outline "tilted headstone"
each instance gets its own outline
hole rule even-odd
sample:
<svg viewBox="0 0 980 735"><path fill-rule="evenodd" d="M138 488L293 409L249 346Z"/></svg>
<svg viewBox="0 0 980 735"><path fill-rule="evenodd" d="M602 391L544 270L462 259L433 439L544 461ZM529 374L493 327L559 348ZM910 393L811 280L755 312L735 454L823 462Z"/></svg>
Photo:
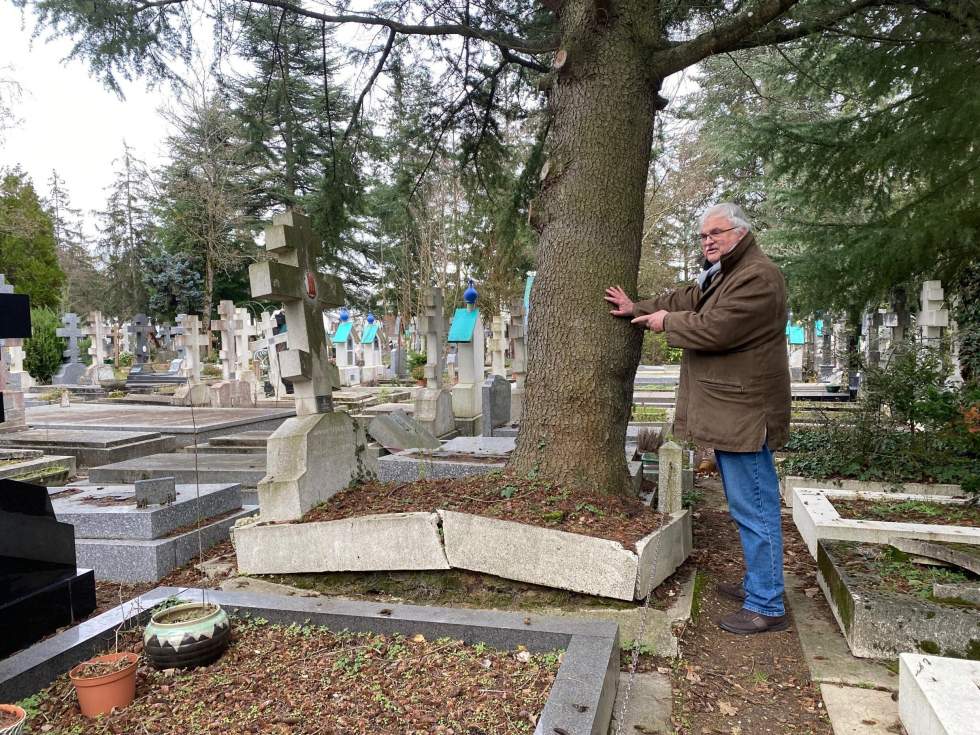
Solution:
<svg viewBox="0 0 980 735"><path fill-rule="evenodd" d="M491 375L486 378L482 387L482 401L483 409L481 425L481 432L483 436L493 436L493 430L508 423L511 415L511 383L503 377L498 375Z"/></svg>
<svg viewBox="0 0 980 735"><path fill-rule="evenodd" d="M474 420L482 414L482 386L484 379L484 331L480 313L476 306L478 295L471 281L464 295L465 307L456 310L447 341L457 345L457 358L458 382L452 391L453 410L457 420Z"/></svg>
<svg viewBox="0 0 980 735"><path fill-rule="evenodd" d="M170 476L134 481L136 506L142 508L152 505L166 505L176 502L176 484L175 477Z"/></svg>
<svg viewBox="0 0 980 735"><path fill-rule="evenodd" d="M59 628L78 623L94 610L96 603L94 573L90 570L78 570L76 564L74 529L71 525L56 520L46 487L4 479L0 483L0 659L39 640Z"/></svg>
<svg viewBox="0 0 980 735"><path fill-rule="evenodd" d="M149 343L149 336L153 329L147 316L143 314L138 314L133 319L128 329L128 333L131 338L131 345L133 349L133 369L129 372L136 374L143 372L151 372L148 365L150 356Z"/></svg>
<svg viewBox="0 0 980 735"><path fill-rule="evenodd" d="M658 451L659 462L658 495L658 511L662 513L676 513L682 511L682 494L683 488L682 467L683 455L682 448L673 441L666 441Z"/></svg>
<svg viewBox="0 0 980 735"><path fill-rule="evenodd" d="M513 302L510 309L509 333L513 342L512 375L514 379L511 398L511 422L516 423L520 420L523 407L525 378L527 370L526 330L526 314L523 300L518 299Z"/></svg>
<svg viewBox="0 0 980 735"><path fill-rule="evenodd" d="M62 354L69 360L62 365L52 378L52 385L77 385L81 383L86 373L86 366L79 361L79 348L78 339L84 335L80 328L77 315L73 313L65 313L62 318L63 327L57 328L56 335L68 339L68 346Z"/></svg>
<svg viewBox="0 0 980 735"><path fill-rule="evenodd" d="M375 416L371 421L368 427L368 433L387 450L393 453L413 448L428 449L438 449L441 445L438 439L416 421L400 410L396 410L391 413Z"/></svg>
<svg viewBox="0 0 980 735"><path fill-rule="evenodd" d="M442 288L434 287L427 290L424 295L424 312L419 318L419 331L424 334L427 360L424 370L426 387L416 392L414 418L424 427L437 437L441 437L455 430L451 393L443 387L442 378L444 369L443 348L445 337L445 324Z"/></svg>
<svg viewBox="0 0 980 735"><path fill-rule="evenodd" d="M265 228L265 249L271 259L249 265L252 298L283 302L286 315L288 349L279 354L283 377L294 384L297 416L286 420L269 438L267 446L267 474L259 484L261 520L297 520L308 510L346 487L353 481L377 475L377 459L368 452L364 432L347 413L333 411L332 390L340 385L337 369L330 359L322 315L324 310L341 306L346 298L340 278L320 274L316 265L322 246L307 217L291 210L273 217L272 225Z"/></svg>

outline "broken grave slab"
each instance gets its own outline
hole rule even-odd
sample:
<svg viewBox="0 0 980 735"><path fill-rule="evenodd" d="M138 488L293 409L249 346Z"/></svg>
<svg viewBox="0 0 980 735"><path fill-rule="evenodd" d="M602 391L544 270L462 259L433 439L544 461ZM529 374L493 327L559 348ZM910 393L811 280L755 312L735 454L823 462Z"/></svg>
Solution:
<svg viewBox="0 0 980 735"><path fill-rule="evenodd" d="M948 605L921 599L912 595L883 591L873 583L878 580L866 571L847 566L843 561L847 553L866 545L847 542L820 540L818 546L818 582L823 591L853 655L864 658L893 658L901 653L912 652L932 653L976 659L980 657L980 609Z"/></svg>
<svg viewBox="0 0 980 735"><path fill-rule="evenodd" d="M43 455L39 450L13 449L1 449L0 454L0 479L9 479L40 484L55 484L71 478L76 474L76 461L74 457Z"/></svg>
<svg viewBox="0 0 980 735"><path fill-rule="evenodd" d="M883 544L887 544L896 538L908 538L975 545L980 545L980 528L934 524L895 522L842 518L831 502L830 497L857 499L859 494L846 491L831 491L797 487L793 489L794 499L792 506L793 519L811 554L816 559L818 541L822 539L844 540ZM930 502L947 502L951 504L965 504L965 499L934 496L929 498ZM860 497L868 498L867 493Z"/></svg>
<svg viewBox="0 0 980 735"><path fill-rule="evenodd" d="M980 720L980 662L917 654L902 654L899 658L899 674L900 678L899 705L900 719L908 735L975 735Z"/></svg>
<svg viewBox="0 0 980 735"><path fill-rule="evenodd" d="M438 516L434 513L399 513L370 515L322 522L240 525L233 530L233 542L237 552L239 572L243 574L267 574L399 570L434 570L450 568L439 537Z"/></svg>
<svg viewBox="0 0 980 735"><path fill-rule="evenodd" d="M316 625L334 630L392 635L423 635L428 639L451 638L471 645L481 643L503 650L512 650L521 644L534 653L564 649L561 664L538 722L538 731L550 735L603 735L608 731L619 674L619 639L616 625L610 622L557 619L502 612L357 602L324 598L279 597L271 595L161 587L0 661L0 701L16 701L36 693L78 663L112 645L118 628L146 623L153 607L173 596L191 600L205 597L235 615L246 615L279 624Z"/></svg>
<svg viewBox="0 0 980 735"><path fill-rule="evenodd" d="M895 537L890 540L890 545L902 552L950 563L980 576L980 546L965 544L931 541L913 538Z"/></svg>
<svg viewBox="0 0 980 735"><path fill-rule="evenodd" d="M373 439L390 452L397 452L409 449L439 449L441 445L438 439L430 432L401 410L396 410L388 414L375 416L370 422L367 431Z"/></svg>

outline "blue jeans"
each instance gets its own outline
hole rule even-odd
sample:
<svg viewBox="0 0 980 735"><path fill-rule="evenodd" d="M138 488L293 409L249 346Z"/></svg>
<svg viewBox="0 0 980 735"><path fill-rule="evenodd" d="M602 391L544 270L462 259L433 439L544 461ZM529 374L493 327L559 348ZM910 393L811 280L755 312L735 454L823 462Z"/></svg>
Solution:
<svg viewBox="0 0 980 735"><path fill-rule="evenodd" d="M756 452L729 452L716 450L715 454L732 518L738 526L746 569L743 581L746 598L743 604L745 609L768 616L779 616L785 613L783 602L783 547L781 523L781 501L778 481L772 453L767 446Z"/></svg>

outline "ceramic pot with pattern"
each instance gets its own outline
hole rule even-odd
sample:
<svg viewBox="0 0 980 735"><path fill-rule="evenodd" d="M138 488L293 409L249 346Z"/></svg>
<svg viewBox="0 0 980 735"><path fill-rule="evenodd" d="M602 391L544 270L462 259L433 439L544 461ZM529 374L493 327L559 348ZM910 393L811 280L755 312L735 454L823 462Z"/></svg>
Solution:
<svg viewBox="0 0 980 735"><path fill-rule="evenodd" d="M195 602L170 607L154 614L144 632L144 655L153 667L158 669L179 668L191 668L211 664L220 657L230 642L231 625L227 614L217 603Z"/></svg>

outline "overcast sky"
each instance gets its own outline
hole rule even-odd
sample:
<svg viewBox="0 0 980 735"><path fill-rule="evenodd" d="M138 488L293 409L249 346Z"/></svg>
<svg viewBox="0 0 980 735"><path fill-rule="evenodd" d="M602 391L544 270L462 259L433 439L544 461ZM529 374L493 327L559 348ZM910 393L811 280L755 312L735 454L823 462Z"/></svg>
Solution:
<svg viewBox="0 0 980 735"><path fill-rule="evenodd" d="M46 42L41 38L32 40L33 20L29 14L24 17L9 3L0 1L0 78L12 79L22 85L23 93L13 109L21 124L5 133L5 139L0 145L0 168L18 165L31 176L39 193L46 197L48 177L54 168L66 182L73 206L86 212L103 207L105 189L112 179L112 161L120 155L124 139L139 157L151 164L159 160L166 126L155 110L170 95L167 90L148 91L141 80L124 85L126 100L121 100L89 75L87 67L80 61L64 62L71 46L65 41ZM90 231L92 218L86 217Z"/></svg>

